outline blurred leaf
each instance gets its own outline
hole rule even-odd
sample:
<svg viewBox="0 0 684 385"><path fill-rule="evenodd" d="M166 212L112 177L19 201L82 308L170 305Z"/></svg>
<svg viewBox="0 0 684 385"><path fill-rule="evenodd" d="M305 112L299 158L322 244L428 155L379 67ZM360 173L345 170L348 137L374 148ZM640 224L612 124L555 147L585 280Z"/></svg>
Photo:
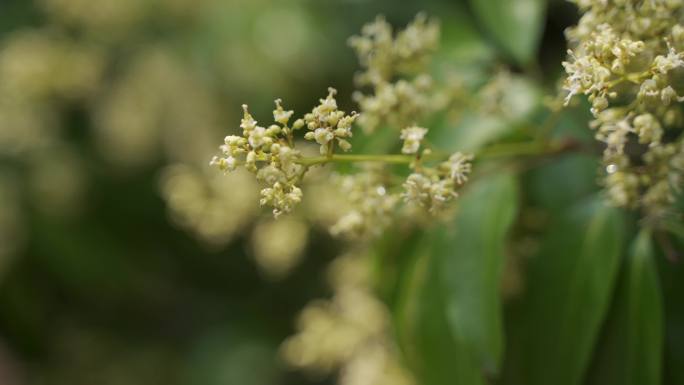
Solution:
<svg viewBox="0 0 684 385"><path fill-rule="evenodd" d="M498 115L483 110L467 111L456 127L449 127L439 130L431 130L428 135L431 141L443 150L452 150L456 148L462 151L475 151L490 143L507 135L520 126L527 124L528 119L541 103L541 91L535 84L528 79L520 76L511 75L510 80L506 82L506 86L502 91L501 99L498 107L506 112ZM476 104L481 104L478 100Z"/></svg>
<svg viewBox="0 0 684 385"><path fill-rule="evenodd" d="M470 4L479 20L495 39L519 64L524 65L528 64L532 61L537 49L539 40L543 30L546 2L542 0L470 0Z"/></svg>
<svg viewBox="0 0 684 385"><path fill-rule="evenodd" d="M665 226L671 233L659 233L658 244L663 254L672 253L668 258L676 258L675 262L666 258L658 258L664 308L665 324L665 357L664 384L684 384L684 326L684 301L682 301L682 293L684 293L684 264L681 260L684 256L684 229L680 221L671 221ZM682 199L678 203L682 208Z"/></svg>
<svg viewBox="0 0 684 385"><path fill-rule="evenodd" d="M427 385L461 384L468 385L484 385L485 381L475 360L465 344L457 338L450 327L445 308L446 294L440 280L439 266L435 263L438 257L429 253L430 246L436 235L431 233L424 240L409 271L411 279L403 286L404 292L396 314L396 321L400 344L409 364L418 378L420 384Z"/></svg>
<svg viewBox="0 0 684 385"><path fill-rule="evenodd" d="M381 237L375 244L370 252L373 260L373 272L375 288L381 299L393 309L402 299L404 285L408 285L412 277L410 266L414 261L417 253L424 253L423 241L425 233L421 230L404 228L397 226L386 229Z"/></svg>
<svg viewBox="0 0 684 385"><path fill-rule="evenodd" d="M532 260L528 277L528 297L523 307L523 319L526 336L522 353L526 358L529 377L526 383L532 385L576 385L581 383L594 347L600 327L608 308L618 268L624 229L621 213L616 209L607 207L599 196L589 202L566 209L550 227L539 256Z"/></svg>
<svg viewBox="0 0 684 385"><path fill-rule="evenodd" d="M474 66L482 70L481 63L492 61L496 55L496 51L482 35L474 27L471 19L461 10L457 13L450 9L444 9L441 13L437 14L442 21L441 26L441 40L440 49L434 57L434 61L438 67L448 67L452 68L456 64L460 70L462 66L469 67Z"/></svg>
<svg viewBox="0 0 684 385"><path fill-rule="evenodd" d="M470 190L461 199L459 212L456 218L455 232L447 228L443 229L435 245L435 254L442 259L440 269L445 287L447 312L452 330L464 341L479 360L481 366L490 372L498 372L503 346L503 337L501 321L500 281L504 260L504 245L507 234L516 216L518 197L516 182L513 175L503 173L472 185Z"/></svg>
<svg viewBox="0 0 684 385"><path fill-rule="evenodd" d="M598 189L596 181L598 159L594 156L583 154L571 154L560 158L530 171L525 180L529 199L534 203L558 212L569 205L587 197Z"/></svg>
<svg viewBox="0 0 684 385"><path fill-rule="evenodd" d="M629 372L624 374L624 380L621 384L659 384L661 378L663 327L663 309L659 279L654 260L654 252L650 233L643 230L635 242L630 257L627 274L627 302L625 312L621 318L628 323L627 327L629 344L625 353L627 355L625 368Z"/></svg>
<svg viewBox="0 0 684 385"><path fill-rule="evenodd" d="M551 159L526 173L523 182L527 196L527 200L533 206L539 206L554 211L551 215L561 212L568 206L586 199L601 188L596 181L600 163L599 153L591 154L578 152ZM593 146L595 141L592 132L587 126L588 116L578 116L579 109L567 111L561 114L551 134L554 139L559 141L574 140L584 143L588 141L588 146Z"/></svg>
<svg viewBox="0 0 684 385"><path fill-rule="evenodd" d="M577 107L565 109L549 132L551 138L560 140L569 139L576 140L587 145L595 145L594 131L589 128L588 122L593 119L590 110L591 106L587 100L581 99ZM553 115L553 112L548 113Z"/></svg>
<svg viewBox="0 0 684 385"><path fill-rule="evenodd" d="M266 385L279 383L280 371L276 355L277 347L257 330L252 330L248 327L238 324L227 323L223 330L211 331L197 340L191 352L188 356L188 362L182 383L190 385L230 385L234 384L247 385Z"/></svg>
<svg viewBox="0 0 684 385"><path fill-rule="evenodd" d="M448 139L448 143L442 144L444 142L441 137L431 139L441 147L446 148L457 148L463 151L475 151L481 148L490 142L507 134L513 126L510 122L505 121L497 117L480 114L467 114L460 123L457 128L442 131Z"/></svg>
<svg viewBox="0 0 684 385"><path fill-rule="evenodd" d="M614 306L605 328L606 335L603 340L602 349L598 355L595 370L591 379L594 384L636 385L641 384L661 384L661 378L663 351L663 307L659 280L650 232L643 229L634 242L624 267Z"/></svg>
<svg viewBox="0 0 684 385"><path fill-rule="evenodd" d="M497 372L503 347L499 285L504 257L504 244L507 233L515 217L518 198L516 182L512 175L504 173L472 184L459 201L459 211L452 226L440 226L438 230L428 236L413 268L413 280L404 287L411 294L403 302L399 316L399 327L400 339L408 349L408 358L418 361L418 372L426 384L460 384L469 385L483 383L482 371Z"/></svg>

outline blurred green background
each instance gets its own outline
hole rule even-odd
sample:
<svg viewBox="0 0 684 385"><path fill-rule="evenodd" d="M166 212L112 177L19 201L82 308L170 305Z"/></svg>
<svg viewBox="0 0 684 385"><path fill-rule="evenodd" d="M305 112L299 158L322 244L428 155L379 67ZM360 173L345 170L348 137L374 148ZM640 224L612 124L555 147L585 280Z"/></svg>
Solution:
<svg viewBox="0 0 684 385"><path fill-rule="evenodd" d="M241 103L249 103L254 116L269 116L276 96L297 112L308 110L330 85L338 88L340 105L350 111L356 60L345 40L378 14L384 14L393 25L405 25L420 10L441 20L444 32L442 49L459 57L510 65L514 72L526 70L515 65L516 51L507 53L474 17L472 6L460 1L276 0L1 0L0 5L0 384L204 385L333 384L334 377L312 377L287 368L278 357L278 345L293 332L296 315L309 301L331 295L325 277L326 266L343 248L327 234L325 216L294 217L290 225L300 230L270 252L262 250L253 230L269 228L271 215L253 206L255 186L240 176L224 181L205 167L221 138L238 125ZM545 207L563 205L575 198L595 192L596 159L576 157L525 175L532 200ZM566 50L563 29L577 21L577 12L569 2L549 2L535 70L542 86L553 92ZM674 366L684 362L682 311L669 320L675 341ZM680 295L682 266L666 269L664 288ZM564 128L585 138L586 113L564 122ZM559 174L571 175L571 187L542 182ZM511 329L522 322L512 313ZM530 214L532 232L539 230ZM559 198L549 204L549 193Z"/></svg>

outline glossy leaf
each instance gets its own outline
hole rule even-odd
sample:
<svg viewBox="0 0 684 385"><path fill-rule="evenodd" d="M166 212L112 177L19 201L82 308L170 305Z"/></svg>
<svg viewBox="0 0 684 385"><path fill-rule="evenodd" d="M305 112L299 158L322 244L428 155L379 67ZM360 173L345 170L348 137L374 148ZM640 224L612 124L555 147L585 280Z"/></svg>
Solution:
<svg viewBox="0 0 684 385"><path fill-rule="evenodd" d="M664 384L684 385L684 328L684 301L682 301L682 293L684 293L684 264L682 260L684 249L684 232L677 231L664 236L663 241L659 242L665 252L666 249L675 250L675 254L668 258L676 257L676 263L662 257L658 259L660 266L660 276L664 306L665 342L665 369L663 375L665 379Z"/></svg>
<svg viewBox="0 0 684 385"><path fill-rule="evenodd" d="M522 319L525 330L525 344L521 353L526 361L527 383L531 385L581 385L590 360L602 322L607 312L617 275L622 248L623 228L622 217L617 209L607 207L600 197L579 206L570 207L555 220L548 232L540 253L531 263L528 279L527 295L522 310Z"/></svg>
<svg viewBox="0 0 684 385"><path fill-rule="evenodd" d="M529 171L526 181L527 192L531 201L555 212L562 211L564 207L591 196L599 187L596 182L596 172L598 159L594 156L583 154L572 154L557 159L554 161Z"/></svg>
<svg viewBox="0 0 684 385"><path fill-rule="evenodd" d="M440 227L426 238L411 269L411 280L403 285L407 293L404 297L398 315L398 325L400 340L409 359L425 384L461 384L468 385L484 383L484 372L495 373L498 369L503 347L503 338L499 289L504 257L504 245L507 234L516 214L518 198L515 178L511 174L503 173L472 184L459 200L459 210L452 224Z"/></svg>
<svg viewBox="0 0 684 385"><path fill-rule="evenodd" d="M521 65L529 64L535 55L543 28L546 2L542 0L470 0L471 7L479 20L499 45Z"/></svg>
<svg viewBox="0 0 684 385"><path fill-rule="evenodd" d="M623 320L628 322L627 329L628 346L625 353L626 357L624 379L623 384L659 384L661 376L663 329L663 310L659 280L655 264L653 247L649 232L643 231L635 242L627 269L627 301Z"/></svg>
<svg viewBox="0 0 684 385"><path fill-rule="evenodd" d="M504 260L504 246L507 233L515 218L518 202L516 181L512 175L504 173L473 185L471 190L461 198L460 209L453 228L445 228L435 245L442 281L445 287L447 312L452 330L478 359L481 366L489 372L497 373L503 349L503 338L501 314L500 283Z"/></svg>
<svg viewBox="0 0 684 385"><path fill-rule="evenodd" d="M541 93L539 88L529 80L521 76L511 75L501 96L500 107L507 112L505 116L498 116L489 112L478 110L466 112L461 120L456 126L436 132L431 132L427 135L438 147L447 150L456 148L462 151L468 151L475 152L479 149L497 140L508 135L521 125L525 125L527 121L539 107L541 100Z"/></svg>
<svg viewBox="0 0 684 385"><path fill-rule="evenodd" d="M605 327L600 351L597 357L590 380L592 384L636 385L641 384L661 384L663 356L663 308L660 285L650 232L643 229L634 242L624 266L610 317Z"/></svg>

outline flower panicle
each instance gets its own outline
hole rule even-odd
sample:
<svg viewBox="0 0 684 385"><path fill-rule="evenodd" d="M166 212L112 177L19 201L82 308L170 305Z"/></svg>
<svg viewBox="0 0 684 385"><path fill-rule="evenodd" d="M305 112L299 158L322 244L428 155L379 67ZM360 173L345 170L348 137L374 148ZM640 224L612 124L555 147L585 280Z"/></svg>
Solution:
<svg viewBox="0 0 684 385"><path fill-rule="evenodd" d="M563 87L567 94L566 105L577 95L587 95L594 119L590 124L598 141L604 144L603 161L606 169L604 183L609 200L618 206L644 210L649 215L659 216L667 212L673 202L684 177L680 159L684 159L684 138L680 128L684 119L679 103L684 102L684 91L679 80L684 72L684 25L679 23L684 15L684 2L679 0L638 2L627 7L608 6L609 2L598 0L574 0L583 13L578 25L565 31L571 47L568 53L568 60L562 63L567 75Z"/></svg>

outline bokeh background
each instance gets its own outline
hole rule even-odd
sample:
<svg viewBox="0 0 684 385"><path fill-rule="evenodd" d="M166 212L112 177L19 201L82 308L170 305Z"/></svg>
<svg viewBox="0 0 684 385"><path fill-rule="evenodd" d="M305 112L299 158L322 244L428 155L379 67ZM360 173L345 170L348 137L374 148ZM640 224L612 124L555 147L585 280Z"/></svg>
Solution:
<svg viewBox="0 0 684 385"><path fill-rule="evenodd" d="M281 342L295 331L295 316L309 301L331 295L326 282L326 267L344 248L326 232L339 208L322 199L306 205L299 214L274 222L269 212L258 207L255 181L240 173L224 177L207 166L223 136L238 126L242 103L249 103L254 116L269 117L276 96L297 112L307 111L330 85L339 89L339 102L347 111L355 109L351 99L356 60L345 40L378 14L384 14L393 25L405 25L419 10L438 17L444 28L443 49L464 57L506 63L506 56L476 21L465 1L290 0L1 0L0 5L0 384L205 385L333 384L334 376L308 376L285 366L278 353ZM578 20L575 7L563 1L550 1L536 72L548 89L554 88L565 51L563 29ZM311 178L310 196L331 196L325 176Z"/></svg>

